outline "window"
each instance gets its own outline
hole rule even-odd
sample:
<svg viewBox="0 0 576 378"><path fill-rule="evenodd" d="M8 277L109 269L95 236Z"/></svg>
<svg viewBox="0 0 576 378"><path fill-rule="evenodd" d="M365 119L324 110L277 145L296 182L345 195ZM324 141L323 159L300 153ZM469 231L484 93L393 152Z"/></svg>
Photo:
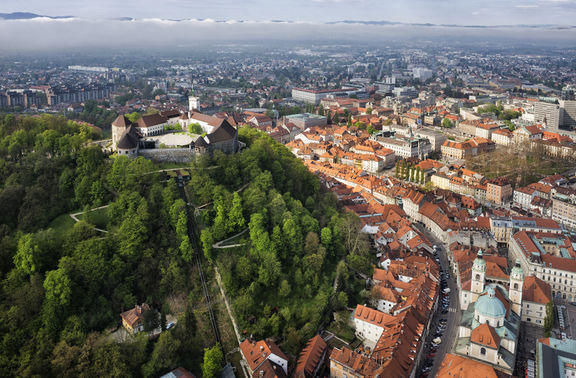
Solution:
<svg viewBox="0 0 576 378"><path fill-rule="evenodd" d="M481 355L486 355L486 350L483 346L480 351Z"/></svg>
<svg viewBox="0 0 576 378"><path fill-rule="evenodd" d="M514 283L514 289L517 290L518 288L518 283Z"/></svg>

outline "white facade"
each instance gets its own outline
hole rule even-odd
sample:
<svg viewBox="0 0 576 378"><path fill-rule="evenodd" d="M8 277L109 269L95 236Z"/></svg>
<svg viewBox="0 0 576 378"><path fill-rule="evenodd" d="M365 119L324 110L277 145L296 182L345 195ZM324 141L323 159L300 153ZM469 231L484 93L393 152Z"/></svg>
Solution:
<svg viewBox="0 0 576 378"><path fill-rule="evenodd" d="M158 135L162 133L163 133L165 124L158 124L160 125L156 125L145 127L138 127L138 128L144 138L145 137L154 135Z"/></svg>
<svg viewBox="0 0 576 378"><path fill-rule="evenodd" d="M357 318L354 319L355 327L355 332L357 337L364 341L364 345L373 349L376 344L380 338L384 330L384 328L362 320Z"/></svg>
<svg viewBox="0 0 576 378"><path fill-rule="evenodd" d="M271 353L268 358L271 362L273 362L278 365L281 366L285 373L286 375L287 373L287 371L288 361L279 356L278 356L273 353Z"/></svg>
<svg viewBox="0 0 576 378"><path fill-rule="evenodd" d="M544 322L546 315L546 306L542 304L534 302L527 301L523 301L522 306L522 321L530 323L542 327L544 326Z"/></svg>
<svg viewBox="0 0 576 378"><path fill-rule="evenodd" d="M523 190L516 189L513 194L513 202L522 208L527 209L529 209L532 201L535 195L535 191L531 189L531 193L527 192Z"/></svg>

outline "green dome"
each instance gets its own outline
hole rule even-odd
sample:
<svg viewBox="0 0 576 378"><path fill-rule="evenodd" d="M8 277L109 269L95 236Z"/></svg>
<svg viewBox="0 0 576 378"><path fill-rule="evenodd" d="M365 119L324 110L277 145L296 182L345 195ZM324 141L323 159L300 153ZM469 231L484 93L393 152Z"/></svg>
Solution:
<svg viewBox="0 0 576 378"><path fill-rule="evenodd" d="M506 309L503 303L495 296L495 292L494 288L490 287L485 295L480 296L476 302L475 307L475 311L484 316L497 318L498 317L505 317L506 313Z"/></svg>

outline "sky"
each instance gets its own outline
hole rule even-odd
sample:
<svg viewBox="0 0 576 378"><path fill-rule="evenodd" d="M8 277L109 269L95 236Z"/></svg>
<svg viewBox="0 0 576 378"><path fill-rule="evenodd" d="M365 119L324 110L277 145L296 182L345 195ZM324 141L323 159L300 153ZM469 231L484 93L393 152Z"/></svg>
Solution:
<svg viewBox="0 0 576 378"><path fill-rule="evenodd" d="M574 47L576 40L576 0L302 0L33 0L0 0L0 13L28 12L49 16L74 16L70 19L0 20L0 57L3 51L70 49L81 47L114 47L171 46L187 49L195 42L209 44L216 42L304 41L335 42L378 42L420 41L425 39L471 43L538 43L547 47ZM345 20L398 22L402 25L374 25L331 23ZM542 27L502 27L502 25L553 25ZM444 25L479 26L492 26L488 28L449 27ZM404 25L404 23L434 24L435 26ZM133 17L134 21L119 20L120 17ZM277 23L270 20L292 21L290 23Z"/></svg>
<svg viewBox="0 0 576 378"><path fill-rule="evenodd" d="M54 16L70 15L85 18L95 19L121 17L181 19L186 18L207 18L219 20L285 20L311 22L326 22L342 20L379 20L422 23L490 25L513 24L551 24L572 25L576 24L576 0L289 0L109 0L1 0L0 11L6 13L22 11Z"/></svg>

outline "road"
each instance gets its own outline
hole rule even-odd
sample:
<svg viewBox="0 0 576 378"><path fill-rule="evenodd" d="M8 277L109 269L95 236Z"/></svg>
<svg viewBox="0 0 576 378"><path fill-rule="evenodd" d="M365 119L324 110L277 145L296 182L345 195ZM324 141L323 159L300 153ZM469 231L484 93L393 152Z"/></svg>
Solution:
<svg viewBox="0 0 576 378"><path fill-rule="evenodd" d="M414 223L417 228L434 244L438 246L439 250L438 253L440 260L441 269L445 272L450 272L450 278L447 282L447 286L450 290L449 299L450 297L450 306L447 314L442 314L441 298L437 311L434 315L427 338L427 346L435 338L434 335L438 327L440 319L447 319L447 329L441 337L442 342L439 346L434 359L434 364L428 375L432 377L436 376L437 372L441 365L446 353L450 353L457 337L461 314L459 307L459 297L455 277L451 269L446 255L448 246L443 243L422 226L418 224ZM423 352L422 365L425 361L429 348L425 348Z"/></svg>

